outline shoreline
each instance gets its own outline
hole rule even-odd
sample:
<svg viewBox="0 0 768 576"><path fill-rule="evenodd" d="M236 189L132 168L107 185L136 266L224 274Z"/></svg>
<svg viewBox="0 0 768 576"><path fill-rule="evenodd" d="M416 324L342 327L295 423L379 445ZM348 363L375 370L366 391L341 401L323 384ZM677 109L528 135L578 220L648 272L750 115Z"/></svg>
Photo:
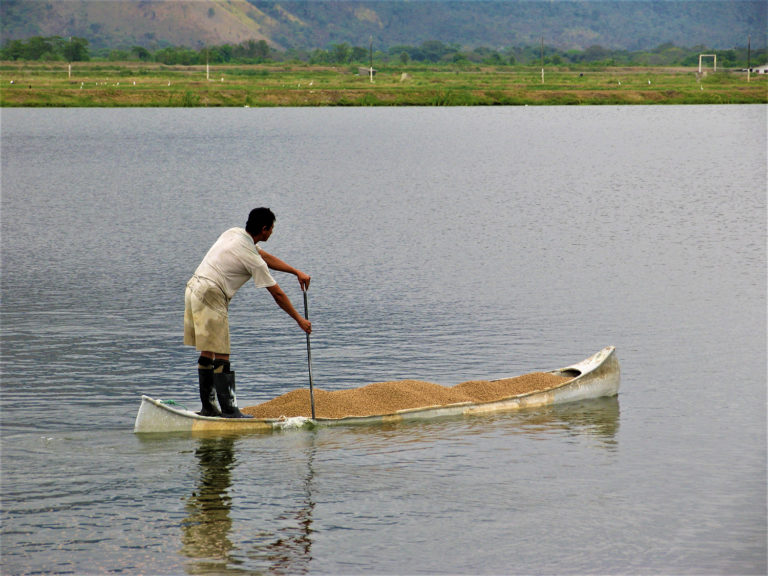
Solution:
<svg viewBox="0 0 768 576"><path fill-rule="evenodd" d="M503 66L495 67L410 66L378 68L373 79L352 65L338 67L277 63L255 65L179 66L131 62L0 62L0 107L315 107L338 106L469 106L719 104L768 104L768 75L752 75L748 82L746 72L725 70L698 72L698 68L590 68L553 68L544 70L544 82L540 68Z"/></svg>

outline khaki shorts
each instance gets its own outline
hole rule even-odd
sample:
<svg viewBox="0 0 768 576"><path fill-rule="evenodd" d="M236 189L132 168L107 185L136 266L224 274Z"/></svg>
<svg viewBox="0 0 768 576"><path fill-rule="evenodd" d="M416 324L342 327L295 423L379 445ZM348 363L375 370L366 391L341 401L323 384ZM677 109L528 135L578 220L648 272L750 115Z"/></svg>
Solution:
<svg viewBox="0 0 768 576"><path fill-rule="evenodd" d="M187 284L185 295L184 335L184 345L195 346L198 351L208 351L220 354L230 354L230 341L228 319L228 306L229 302L225 294L214 283L194 276Z"/></svg>

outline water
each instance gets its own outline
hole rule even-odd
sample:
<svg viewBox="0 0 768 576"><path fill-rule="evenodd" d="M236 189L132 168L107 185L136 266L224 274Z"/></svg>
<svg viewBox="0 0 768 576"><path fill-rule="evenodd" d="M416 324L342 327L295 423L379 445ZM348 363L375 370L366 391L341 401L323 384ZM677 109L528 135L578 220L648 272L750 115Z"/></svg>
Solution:
<svg viewBox="0 0 768 576"><path fill-rule="evenodd" d="M314 573L761 574L766 572L766 107L761 106L379 109L2 110L2 456L2 573L139 574ZM303 430L235 437L135 436L131 429L142 392L198 407L194 352L181 346L184 283L222 229L243 223L250 207L269 205L279 216L274 235L264 248L312 275L311 301L313 374L317 388L342 389L376 381L413 378L448 384L566 366L612 343L623 366L619 397L523 413L362 428ZM257 403L307 384L305 338L265 291L245 286L231 304L233 359L241 405ZM302 296L293 276L276 277L298 306Z"/></svg>

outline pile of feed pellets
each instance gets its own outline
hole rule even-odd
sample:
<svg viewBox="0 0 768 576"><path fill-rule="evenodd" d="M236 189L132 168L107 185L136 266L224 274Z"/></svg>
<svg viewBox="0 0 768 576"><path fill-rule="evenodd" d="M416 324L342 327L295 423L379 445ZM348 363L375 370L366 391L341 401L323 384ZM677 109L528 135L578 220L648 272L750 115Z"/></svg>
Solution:
<svg viewBox="0 0 768 576"><path fill-rule="evenodd" d="M316 418L329 418L360 417L391 414L407 409L443 406L458 403L478 403L489 402L537 391L542 391L559 386L572 378L544 372L535 372L517 377L491 381L483 380L469 381L450 387L418 380L406 380L375 383L353 389L333 391L314 390ZM311 416L311 405L309 388L292 391L259 405L242 408L242 412L258 418L274 419Z"/></svg>

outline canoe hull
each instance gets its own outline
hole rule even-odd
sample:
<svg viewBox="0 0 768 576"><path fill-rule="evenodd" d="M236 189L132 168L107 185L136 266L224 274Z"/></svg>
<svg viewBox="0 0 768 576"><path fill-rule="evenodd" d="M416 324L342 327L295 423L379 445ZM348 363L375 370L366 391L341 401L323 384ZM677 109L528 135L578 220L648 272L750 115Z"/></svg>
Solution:
<svg viewBox="0 0 768 576"><path fill-rule="evenodd" d="M424 407L400 411L393 414L335 419L319 419L312 421L305 418L275 419L232 419L203 417L174 403L157 399L144 395L135 422L134 433L196 432L214 431L221 432L269 432L273 430L305 425L312 426L329 426L386 423L414 420L425 420L449 416L481 414L529 409L614 395L618 394L620 379L620 369L614 346L609 346L579 363L551 372L574 377L560 386L544 391L534 392L485 403L462 403L443 406Z"/></svg>

